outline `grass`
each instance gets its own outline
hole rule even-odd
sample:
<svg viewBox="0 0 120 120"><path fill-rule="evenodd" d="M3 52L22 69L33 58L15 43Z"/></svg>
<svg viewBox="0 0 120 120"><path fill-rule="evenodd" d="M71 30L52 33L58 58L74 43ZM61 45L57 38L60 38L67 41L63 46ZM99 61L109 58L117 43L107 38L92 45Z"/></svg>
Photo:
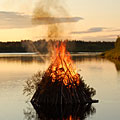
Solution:
<svg viewBox="0 0 120 120"><path fill-rule="evenodd" d="M112 59L116 59L120 60L120 37L118 37L115 44L115 48L111 50L107 51L101 55L104 56L106 58Z"/></svg>

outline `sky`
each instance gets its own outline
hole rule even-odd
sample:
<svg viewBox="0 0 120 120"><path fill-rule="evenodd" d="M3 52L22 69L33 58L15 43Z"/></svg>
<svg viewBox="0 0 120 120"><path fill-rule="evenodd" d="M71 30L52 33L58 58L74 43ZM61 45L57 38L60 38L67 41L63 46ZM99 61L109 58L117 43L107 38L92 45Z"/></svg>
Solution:
<svg viewBox="0 0 120 120"><path fill-rule="evenodd" d="M58 20L57 17L61 17L61 23L57 23L64 25L64 34L59 38L68 39L72 39L88 41L115 41L118 34L119 36L120 34L120 9L119 4L120 6L120 0L59 0L60 4L65 10L69 19L66 20L66 18L65 14L62 14L58 12L56 17L56 21ZM40 1L50 1L48 0L0 0L0 41L5 41L3 42L10 41L18 41L28 39L32 40L36 40L47 37L46 36L47 26L46 24L42 22L42 24L33 24L32 20L33 12ZM56 0L50 0L53 1L58 1Z"/></svg>

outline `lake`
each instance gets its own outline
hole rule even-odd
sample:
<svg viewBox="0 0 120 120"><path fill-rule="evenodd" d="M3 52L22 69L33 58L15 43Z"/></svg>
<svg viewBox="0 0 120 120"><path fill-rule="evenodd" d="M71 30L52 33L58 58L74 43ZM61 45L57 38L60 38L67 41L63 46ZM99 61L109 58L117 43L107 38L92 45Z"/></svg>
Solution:
<svg viewBox="0 0 120 120"><path fill-rule="evenodd" d="M0 54L0 120L38 120L38 117L33 107L29 101L30 99L25 95L23 95L23 93L25 82L28 78L31 78L33 74L37 73L38 71L42 71L46 70L50 63L50 59L49 61L47 54L46 56L42 56L34 54ZM95 113L88 116L86 116L85 120L119 120L120 118L120 70L118 66L118 62L117 64L108 60L100 58L95 57L92 53L92 55L84 55L78 54L72 54L72 57L76 66L78 71L85 81L85 82L96 90L96 94L93 99L98 99L99 103L92 104L95 109Z"/></svg>

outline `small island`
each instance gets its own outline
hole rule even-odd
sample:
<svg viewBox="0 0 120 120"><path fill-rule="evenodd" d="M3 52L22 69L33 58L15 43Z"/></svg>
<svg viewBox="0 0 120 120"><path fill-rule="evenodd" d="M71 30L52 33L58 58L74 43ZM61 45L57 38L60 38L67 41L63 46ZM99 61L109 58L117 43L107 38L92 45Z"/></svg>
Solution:
<svg viewBox="0 0 120 120"><path fill-rule="evenodd" d="M115 44L115 48L112 49L103 53L102 52L102 57L103 57L113 60L120 60L120 37L118 35L118 37Z"/></svg>

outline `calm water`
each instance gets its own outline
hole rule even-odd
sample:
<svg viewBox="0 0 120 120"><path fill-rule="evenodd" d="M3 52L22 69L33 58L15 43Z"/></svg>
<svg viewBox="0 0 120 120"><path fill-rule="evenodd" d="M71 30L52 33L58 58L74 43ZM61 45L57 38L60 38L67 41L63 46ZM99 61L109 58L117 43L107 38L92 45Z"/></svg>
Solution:
<svg viewBox="0 0 120 120"><path fill-rule="evenodd" d="M48 56L42 56L42 58L36 55L28 54L30 55L5 55L1 54L0 57L0 120L37 120L37 116L35 111L34 109L28 100L28 96L27 98L23 93L24 85L26 80L31 77L35 72L36 74L39 70L43 71L48 67L49 63ZM119 68L120 68L118 63L116 64L107 60L93 57L90 57L78 55L72 55L79 73L84 79L87 84L96 89L96 94L94 98L99 100L99 103L92 105L95 107L96 111L97 112L92 115L88 116L85 120L120 120L120 73Z"/></svg>

